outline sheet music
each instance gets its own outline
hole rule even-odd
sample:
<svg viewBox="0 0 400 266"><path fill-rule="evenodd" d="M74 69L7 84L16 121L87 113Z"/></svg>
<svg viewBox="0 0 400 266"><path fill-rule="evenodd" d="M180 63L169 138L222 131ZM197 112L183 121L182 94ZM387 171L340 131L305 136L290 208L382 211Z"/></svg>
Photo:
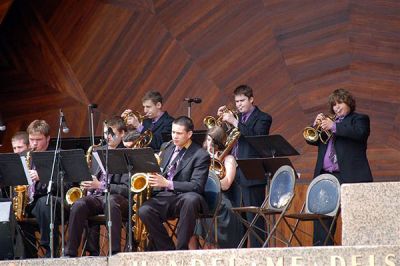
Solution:
<svg viewBox="0 0 400 266"><path fill-rule="evenodd" d="M9 222L10 215L11 201L7 201L9 202L0 202L0 208L2 211L0 213L0 222Z"/></svg>
<svg viewBox="0 0 400 266"><path fill-rule="evenodd" d="M32 183L33 183L29 173L29 171L26 161L26 156L21 156L20 159L24 170L28 185L32 185Z"/></svg>
<svg viewBox="0 0 400 266"><path fill-rule="evenodd" d="M97 152L98 151L94 151L92 154L92 155L96 160L98 164L101 169L102 173L106 173L105 169L99 156Z"/></svg>

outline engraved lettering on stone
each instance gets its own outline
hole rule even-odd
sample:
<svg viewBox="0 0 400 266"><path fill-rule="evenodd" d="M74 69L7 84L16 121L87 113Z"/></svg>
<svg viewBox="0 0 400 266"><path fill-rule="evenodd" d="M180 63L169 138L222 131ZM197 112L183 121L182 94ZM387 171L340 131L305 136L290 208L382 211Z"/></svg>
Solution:
<svg viewBox="0 0 400 266"><path fill-rule="evenodd" d="M344 258L343 258L340 256L331 256L331 260L329 261L331 261L330 265L332 266L336 266L340 265L341 266L345 266L346 264Z"/></svg>

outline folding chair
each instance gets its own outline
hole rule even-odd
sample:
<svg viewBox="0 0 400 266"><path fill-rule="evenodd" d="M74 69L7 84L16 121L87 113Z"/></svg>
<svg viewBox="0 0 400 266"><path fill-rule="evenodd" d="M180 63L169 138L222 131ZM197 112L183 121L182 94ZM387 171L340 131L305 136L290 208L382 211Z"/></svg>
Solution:
<svg viewBox="0 0 400 266"><path fill-rule="evenodd" d="M199 214L197 218L198 218L202 227L206 233L205 234L204 239L209 242L213 242L214 244L218 245L218 236L217 232L218 222L218 213L220 205L222 198L220 181L216 174L212 171L210 171L205 187L204 196L208 208L203 212ZM176 239L176 226L178 223L177 221L171 222L169 219L165 224L171 233L171 237ZM212 234L214 235L211 241L210 239ZM179 219L179 217L176 218Z"/></svg>
<svg viewBox="0 0 400 266"><path fill-rule="evenodd" d="M243 247L244 243L251 233L255 236L258 241L263 244L263 247L266 247L272 237L286 243L286 241L275 236L275 233L278 232L277 227L281 221L289 207L294 197L295 173L293 168L287 165L283 165L275 173L271 181L269 193L260 207L252 206L235 208L231 208L239 217L242 223L246 226L247 230L237 248ZM255 227L256 221L261 217L263 218L268 226L273 225L269 232L263 228ZM250 223L242 217L242 213L252 213L256 215ZM268 234L267 238L264 240L254 231L257 230ZM269 221L270 216L276 217L274 215L280 215L276 221ZM282 232L281 235L283 237Z"/></svg>
<svg viewBox="0 0 400 266"><path fill-rule="evenodd" d="M340 184L337 178L330 174L323 174L316 177L310 184L307 190L306 200L300 213L285 214L284 220L291 232L289 243L291 243L293 236L302 247L302 243L296 233L300 221L314 221L319 220L327 234L327 236L324 242L325 245L330 237L335 244L332 232L339 213L340 197ZM327 228L323 220L327 219L333 219L330 228ZM288 223L287 219L297 219L294 227Z"/></svg>

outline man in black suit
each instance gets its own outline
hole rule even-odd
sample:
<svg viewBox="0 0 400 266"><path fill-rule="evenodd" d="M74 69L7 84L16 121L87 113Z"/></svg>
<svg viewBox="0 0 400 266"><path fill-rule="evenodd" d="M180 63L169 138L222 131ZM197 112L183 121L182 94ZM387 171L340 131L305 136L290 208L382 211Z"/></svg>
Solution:
<svg viewBox="0 0 400 266"><path fill-rule="evenodd" d="M222 120L239 129L241 135L236 146L232 149L232 153L237 159L254 158L260 157L257 152L246 140L244 136L268 135L272 122L272 117L267 113L261 111L254 103L254 98L252 88L247 85L239 85L234 91L234 97L237 110L239 112L237 120L231 112L224 112L225 106L221 106L218 110L217 116L223 116ZM265 198L265 191L267 182L267 178L257 177L252 177L246 178L242 171L238 168L236 180L238 180L241 188L243 205L246 206L261 206ZM254 237L250 237L251 241L251 247L258 247L262 245ZM256 225L261 228L265 228L265 225L262 219L258 219ZM254 216L253 214L247 214L246 218L250 223ZM264 239L264 235L260 233L261 238Z"/></svg>
<svg viewBox="0 0 400 266"><path fill-rule="evenodd" d="M146 119L145 118L141 124L136 116L128 116L127 123L128 127L132 127L138 132L142 134L147 130L150 130L153 134L153 138L149 146L156 151L160 150L161 145L163 142L162 133L167 134L171 133L171 129L172 123L174 119L165 111L163 111L163 99L160 93L155 91L148 91L142 99L142 103ZM123 117L133 110L128 109L123 112L121 116Z"/></svg>
<svg viewBox="0 0 400 266"><path fill-rule="evenodd" d="M370 132L370 124L369 117L364 114L355 113L356 102L352 94L348 91L344 89L337 89L329 96L328 100L331 114L335 115L335 119L330 119L321 113L317 115L313 125L320 123L323 130L332 132L332 136L325 145L320 139L316 143L308 142L309 144L318 146L318 156L314 174L314 177L326 173L332 174L337 177L340 183L349 183L372 182L372 176L366 153L367 147L367 142ZM314 245L323 245L325 239L327 234L319 222L314 222ZM326 244L331 245L334 243L330 238ZM327 228L329 228L332 221L327 221Z"/></svg>
<svg viewBox="0 0 400 266"><path fill-rule="evenodd" d="M138 213L149 232L149 238L152 243L155 250L161 250L188 249L188 244L190 239L193 234L196 223L196 218L199 212L203 211L207 206L203 196L204 189L208 176L210 161L210 157L206 151L199 145L191 141L191 137L194 129L192 120L184 115L174 120L172 127L172 142L163 152L161 156L161 162L162 174L150 174L149 184L153 189L153 196L140 207ZM177 242L176 247L165 229L163 222L176 217L180 217L177 227Z"/></svg>
<svg viewBox="0 0 400 266"><path fill-rule="evenodd" d="M106 213L107 207L105 199L105 191L107 184L107 179L103 168L98 165L97 161L92 158L94 173L92 181L82 181L81 186L88 191L88 195L78 200L72 205L69 218L68 237L65 254L70 257L76 257L85 225L89 217ZM109 174L108 177L110 184L110 209L112 225L111 229L112 245L112 254L120 252L121 248L120 244L121 238L122 217L128 217L128 198L130 178L128 174ZM121 143L125 133L126 129L124 122L119 116L109 119L105 130L107 137L109 149L114 149L122 147ZM99 247L98 238L93 236L93 232L98 231L98 227L90 228L90 232L88 241L89 247L87 250L93 255L97 255ZM104 152L104 148L102 150L97 152ZM111 128L112 132L107 128Z"/></svg>
<svg viewBox="0 0 400 266"><path fill-rule="evenodd" d="M33 184L29 186L28 191L29 203L26 208L26 212L30 218L32 216L36 218L39 228L41 237L40 242L41 246L45 248L45 257L51 257L50 238L50 204L46 204L47 200L47 183L42 181L35 167L35 163L33 160L29 172L29 174L32 180ZM27 132L29 136L29 146L36 152L46 151L48 149L50 138L50 126L45 120L35 120L27 127ZM59 213L61 205L61 198L53 196L54 201L56 204L54 205L57 211L57 215L55 215L53 236L54 242L53 255L58 257L58 242L59 236L58 231L58 227L60 223L60 217ZM55 181L56 186L52 186L52 194L56 195L56 190L62 186ZM67 213L68 215L68 209L66 209Z"/></svg>

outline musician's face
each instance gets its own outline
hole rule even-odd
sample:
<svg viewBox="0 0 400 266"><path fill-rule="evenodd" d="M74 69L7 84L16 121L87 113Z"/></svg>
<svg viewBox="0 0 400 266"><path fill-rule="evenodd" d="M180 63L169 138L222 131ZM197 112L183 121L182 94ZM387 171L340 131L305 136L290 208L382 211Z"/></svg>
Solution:
<svg viewBox="0 0 400 266"><path fill-rule="evenodd" d="M218 149L218 147L217 146L213 144L213 138L212 140L211 136L207 135L206 140L206 144L207 152L208 150L209 154L213 154L213 150L214 152L215 153Z"/></svg>
<svg viewBox="0 0 400 266"><path fill-rule="evenodd" d="M29 139L30 147L36 151L46 151L48 147L50 139L50 136L47 136L47 138L44 134L38 133L31 133L33 134L29 134Z"/></svg>
<svg viewBox="0 0 400 266"><path fill-rule="evenodd" d="M144 110L144 112L147 117L148 118L152 119L157 118L159 114L161 111L162 104L159 102L155 104L150 100L146 100L142 103Z"/></svg>
<svg viewBox="0 0 400 266"><path fill-rule="evenodd" d="M343 117L350 113L350 107L345 103L340 103L336 102L333 106L334 113L339 117Z"/></svg>
<svg viewBox="0 0 400 266"><path fill-rule="evenodd" d="M12 141L13 152L16 153L20 153L24 151L28 150L28 146L29 145L25 144L23 139L17 139Z"/></svg>
<svg viewBox="0 0 400 266"><path fill-rule="evenodd" d="M114 137L110 134L108 134L108 129L105 127L104 129L105 135L107 139L108 143L110 149L114 149L120 144L125 133L125 131L119 132L115 126L110 126L110 127L114 133Z"/></svg>
<svg viewBox="0 0 400 266"><path fill-rule="evenodd" d="M172 138L174 145L178 146L179 147L183 147L190 139L192 135L192 131L186 131L186 130L185 126L180 125L172 123Z"/></svg>
<svg viewBox="0 0 400 266"><path fill-rule="evenodd" d="M235 103L237 110L241 113L246 113L250 111L253 105L254 98L252 97L250 97L250 98L242 94L238 95L235 95Z"/></svg>

